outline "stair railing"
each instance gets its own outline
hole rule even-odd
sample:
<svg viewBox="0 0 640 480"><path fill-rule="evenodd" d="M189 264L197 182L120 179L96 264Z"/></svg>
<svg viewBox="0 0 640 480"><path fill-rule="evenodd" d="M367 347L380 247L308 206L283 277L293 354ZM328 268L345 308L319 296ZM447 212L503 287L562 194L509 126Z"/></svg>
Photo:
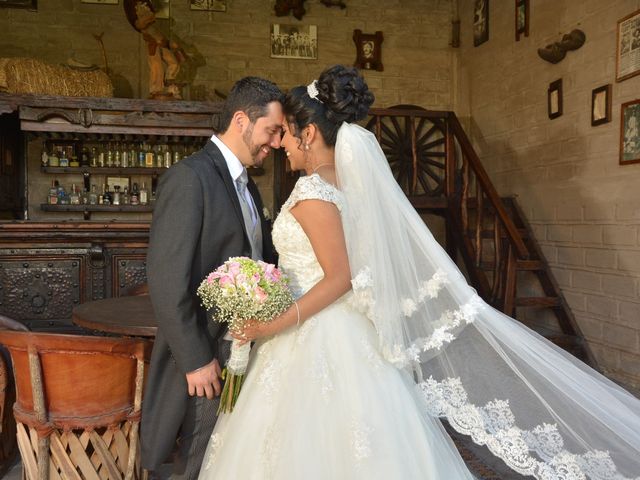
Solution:
<svg viewBox="0 0 640 480"><path fill-rule="evenodd" d="M504 205L454 112L428 111L408 104L386 109L372 109L366 128L374 132L386 154L398 182L415 206L433 210L447 209L446 218L455 225L447 227L447 245L450 254L454 255L453 246L461 253L471 280L483 298L502 310L513 310L516 287L516 261L529 259L530 254L516 226L508 214ZM464 232L461 238L458 232Z"/></svg>

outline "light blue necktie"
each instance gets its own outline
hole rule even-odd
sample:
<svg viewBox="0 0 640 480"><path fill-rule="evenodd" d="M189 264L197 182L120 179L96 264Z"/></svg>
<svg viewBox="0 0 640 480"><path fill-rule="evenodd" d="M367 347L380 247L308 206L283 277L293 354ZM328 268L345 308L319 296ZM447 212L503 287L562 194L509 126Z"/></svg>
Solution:
<svg viewBox="0 0 640 480"><path fill-rule="evenodd" d="M245 225L246 230L252 247L252 259L262 259L262 234L259 219L252 202L247 198L249 196L247 190L248 176L246 168L236 180L237 191Z"/></svg>

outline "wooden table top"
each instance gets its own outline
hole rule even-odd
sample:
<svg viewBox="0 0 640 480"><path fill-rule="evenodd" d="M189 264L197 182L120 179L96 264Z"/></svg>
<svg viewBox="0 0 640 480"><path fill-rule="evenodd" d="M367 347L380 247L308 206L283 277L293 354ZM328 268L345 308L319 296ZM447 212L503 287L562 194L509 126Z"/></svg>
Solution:
<svg viewBox="0 0 640 480"><path fill-rule="evenodd" d="M149 294L148 295L131 296L111 298L87 302L74 307L72 314L72 322L87 329L110 333L132 336L155 337L157 327Z"/></svg>

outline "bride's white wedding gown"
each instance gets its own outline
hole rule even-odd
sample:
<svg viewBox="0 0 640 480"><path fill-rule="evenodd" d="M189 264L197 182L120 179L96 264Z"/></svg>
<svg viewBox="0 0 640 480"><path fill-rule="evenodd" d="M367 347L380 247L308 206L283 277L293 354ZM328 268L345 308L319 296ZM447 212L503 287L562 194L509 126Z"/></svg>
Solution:
<svg viewBox="0 0 640 480"><path fill-rule="evenodd" d="M245 382L233 413L221 415L212 435L200 474L200 479L283 480L337 480L368 479L409 480L441 479L452 480L473 478L439 421L429 415L411 377L384 360L377 348L377 335L371 322L349 305L350 293L301 324L255 345ZM290 286L296 298L308 291L324 276L306 234L289 211L297 202L308 199L320 199L342 207L341 193L316 174L300 179L274 224L273 238L280 257L280 266L290 279Z"/></svg>

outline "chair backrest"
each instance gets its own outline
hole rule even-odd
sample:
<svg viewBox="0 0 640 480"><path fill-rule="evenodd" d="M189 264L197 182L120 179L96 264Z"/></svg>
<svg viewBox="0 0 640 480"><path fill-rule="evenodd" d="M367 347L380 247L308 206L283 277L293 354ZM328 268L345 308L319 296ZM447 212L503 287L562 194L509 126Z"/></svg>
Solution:
<svg viewBox="0 0 640 480"><path fill-rule="evenodd" d="M12 357L17 394L14 412L16 420L37 429L57 428L66 430L81 428L85 429L111 425L140 414L144 368L144 360L148 357L151 343L143 339L85 336L0 330L0 343L7 347Z"/></svg>

